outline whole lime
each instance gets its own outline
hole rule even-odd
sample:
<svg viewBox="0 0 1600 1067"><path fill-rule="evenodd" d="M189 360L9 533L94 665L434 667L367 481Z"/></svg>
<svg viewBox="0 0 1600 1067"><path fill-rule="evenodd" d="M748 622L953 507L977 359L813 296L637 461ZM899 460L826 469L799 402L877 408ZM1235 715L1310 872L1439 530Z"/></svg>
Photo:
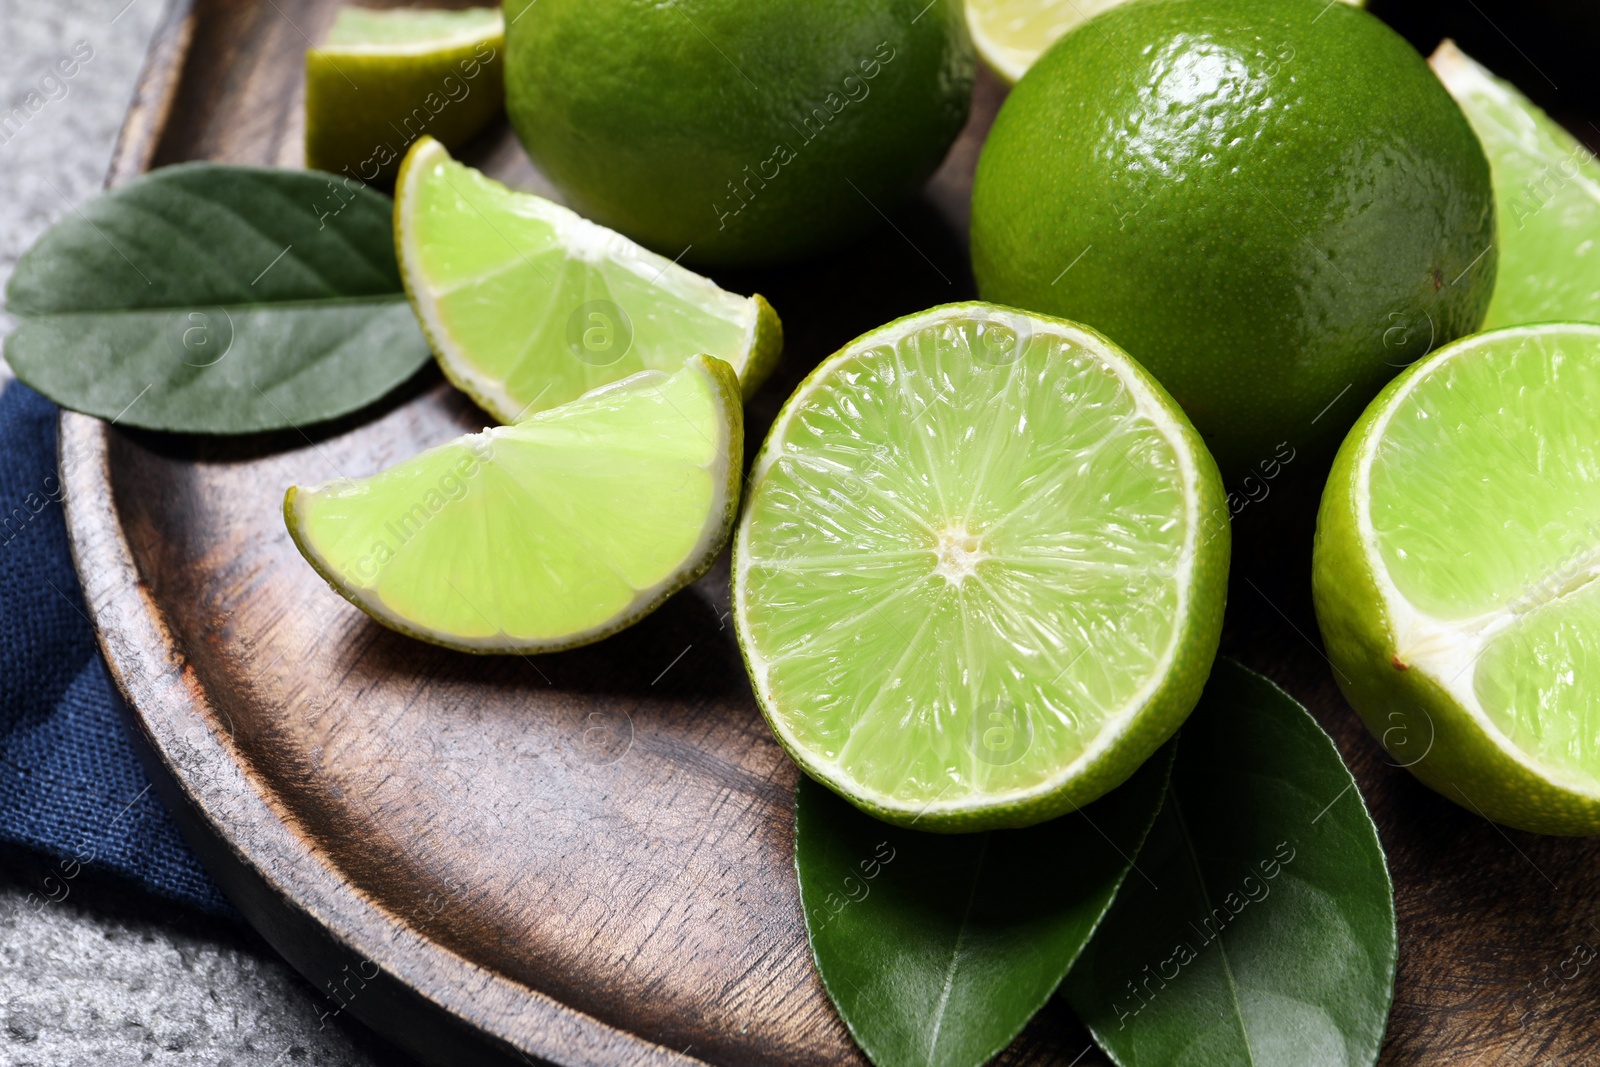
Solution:
<svg viewBox="0 0 1600 1067"><path fill-rule="evenodd" d="M1493 198L1488 163L1465 117L1422 59L1402 38L1364 10L1323 0L1142 0L1112 9L1066 34L1027 72L1002 107L979 162L972 205L972 263L983 298L1084 322L1105 333L1145 365L1184 407L1229 476L1236 477L1287 447L1326 455L1385 381L1432 348L1478 328L1492 294L1496 270Z"/></svg>
<svg viewBox="0 0 1600 1067"><path fill-rule="evenodd" d="M535 162L576 210L668 255L704 263L779 262L828 247L871 225L919 188L939 163L966 119L975 61L958 0L553 0L511 0L507 3L506 84L510 121Z"/></svg>

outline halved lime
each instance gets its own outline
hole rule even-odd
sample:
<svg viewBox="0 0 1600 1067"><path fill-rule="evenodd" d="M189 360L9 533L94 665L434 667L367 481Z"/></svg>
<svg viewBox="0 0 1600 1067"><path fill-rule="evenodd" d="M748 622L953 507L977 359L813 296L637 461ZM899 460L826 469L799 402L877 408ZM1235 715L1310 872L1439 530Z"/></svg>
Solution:
<svg viewBox="0 0 1600 1067"><path fill-rule="evenodd" d="M1483 328L1553 321L1600 321L1600 161L1581 143L1510 84L1494 76L1447 39L1429 61L1464 112L1482 144L1490 165L1495 189L1499 275Z"/></svg>
<svg viewBox="0 0 1600 1067"><path fill-rule="evenodd" d="M547 652L592 642L628 626L659 606L670 594L703 574L725 544L737 509L743 438L738 382L726 363L696 355L674 375L648 370L518 423L459 438L370 477L288 489L284 503L285 520L300 552L335 589L382 624L423 640L471 652Z"/></svg>
<svg viewBox="0 0 1600 1067"><path fill-rule="evenodd" d="M380 183L394 178L408 145L424 134L456 147L487 126L503 105L503 17L498 6L455 10L377 10L349 7L341 9L323 45L306 51L306 166L333 172L354 180Z"/></svg>
<svg viewBox="0 0 1600 1067"><path fill-rule="evenodd" d="M1540 833L1600 833L1600 584L1600 374L1600 325L1549 324L1505 329L1460 340L1405 371L1374 401L1343 444L1323 497L1314 556L1314 593L1327 652L1348 699L1396 759L1442 795L1493 820Z"/></svg>
<svg viewBox="0 0 1600 1067"><path fill-rule="evenodd" d="M395 229L402 278L418 317L448 378L503 423L562 404L596 387L646 369L675 370L690 354L707 353L732 365L748 397L770 371L783 345L780 321L762 296L742 297L546 199L513 191L451 158L442 145L425 137L408 153L396 188Z"/></svg>
<svg viewBox="0 0 1600 1067"><path fill-rule="evenodd" d="M781 743L806 771L864 810L887 820L928 830L959 831L1032 824L1090 802L1125 780L1180 725L1197 700L1218 646L1230 546L1223 489L1214 463L1181 409L1143 369L1103 336L1072 323L979 303L934 308L869 332L820 364L783 407L754 466L748 504L734 540L734 620L757 697Z"/></svg>
<svg viewBox="0 0 1600 1067"><path fill-rule="evenodd" d="M1065 33L1099 13L1127 0L965 0L967 21L977 52L1008 84L1017 82L1038 57ZM1344 0L1354 6L1365 6L1365 0Z"/></svg>

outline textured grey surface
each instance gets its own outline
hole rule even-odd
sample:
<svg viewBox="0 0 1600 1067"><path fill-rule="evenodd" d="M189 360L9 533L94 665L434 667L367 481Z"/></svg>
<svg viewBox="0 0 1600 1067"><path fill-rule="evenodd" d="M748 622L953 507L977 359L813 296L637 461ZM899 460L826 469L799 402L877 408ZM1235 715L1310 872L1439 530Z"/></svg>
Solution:
<svg viewBox="0 0 1600 1067"><path fill-rule="evenodd" d="M72 882L68 898L50 904L45 870L25 857L0 856L0 1067L121 1067L135 1064L249 1067L388 1067L406 1063L302 980L251 932L208 921L97 880L91 867ZM0 0L0 286L8 279L17 258L43 229L100 190L122 116L165 0ZM11 323L0 313L0 334ZM75 72L65 78L58 63Z"/></svg>
<svg viewBox="0 0 1600 1067"><path fill-rule="evenodd" d="M90 872L74 880L67 898L50 903L43 885L48 869L11 856L0 874L0 1065L7 1067L121 1067L125 1065L265 1067L401 1067L409 1062L339 1011L339 1003L318 994L252 934L223 922L199 919L177 907L152 902L117 887L95 882Z"/></svg>

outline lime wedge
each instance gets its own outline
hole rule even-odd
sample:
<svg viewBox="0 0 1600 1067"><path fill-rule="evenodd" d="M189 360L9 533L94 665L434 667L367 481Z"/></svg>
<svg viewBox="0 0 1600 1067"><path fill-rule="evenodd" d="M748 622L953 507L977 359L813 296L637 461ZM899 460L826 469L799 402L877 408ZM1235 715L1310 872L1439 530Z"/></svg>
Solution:
<svg viewBox="0 0 1600 1067"><path fill-rule="evenodd" d="M493 428L437 447L371 477L288 489L283 506L288 528L302 554L337 591L385 626L430 642L472 652L547 652L592 642L628 626L659 606L670 594L703 574L726 542L737 508L743 438L737 380L724 362L697 355L673 375L647 370L512 426Z"/></svg>
<svg viewBox="0 0 1600 1067"><path fill-rule="evenodd" d="M782 409L753 468L749 502L735 538L733 615L756 695L779 740L803 769L859 807L888 821L946 832L1029 825L1090 802L1125 780L1181 723L1197 700L1218 646L1230 544L1223 489L1215 464L1180 408L1145 371L1103 336L1071 323L977 302L934 308L867 333L819 365Z"/></svg>
<svg viewBox="0 0 1600 1067"><path fill-rule="evenodd" d="M499 7L450 10L342 8L323 46L306 51L306 166L340 174L350 179L380 183L394 177L408 145L424 133L454 147L465 142L491 122L503 104L503 20Z"/></svg>
<svg viewBox="0 0 1600 1067"><path fill-rule="evenodd" d="M1468 118L1490 162L1495 191L1499 256L1498 280L1483 328L1555 321L1600 321L1600 160L1510 84L1492 75L1447 39L1429 61Z"/></svg>
<svg viewBox="0 0 1600 1067"><path fill-rule="evenodd" d="M1376 399L1345 440L1325 491L1317 529L1313 582L1318 618L1336 677L1351 703L1401 764L1446 797L1490 819L1542 833L1600 833L1600 705L1591 686L1600 686L1600 452L1600 325L1548 324L1502 329L1451 344L1403 373Z"/></svg>
<svg viewBox="0 0 1600 1067"><path fill-rule="evenodd" d="M732 365L748 398L770 371L783 345L780 321L762 296L741 297L544 198L516 192L455 161L440 144L424 137L407 155L396 190L395 227L402 276L413 307L446 375L500 421L513 422L531 412L561 405L593 388L646 369L675 370L689 354L707 353Z"/></svg>
<svg viewBox="0 0 1600 1067"><path fill-rule="evenodd" d="M1038 57L1068 31L1103 11L1119 5L1126 0L964 0L968 24L977 51L990 67L1008 83L1013 84L1020 79ZM1365 0L1344 0L1354 6L1365 6Z"/></svg>

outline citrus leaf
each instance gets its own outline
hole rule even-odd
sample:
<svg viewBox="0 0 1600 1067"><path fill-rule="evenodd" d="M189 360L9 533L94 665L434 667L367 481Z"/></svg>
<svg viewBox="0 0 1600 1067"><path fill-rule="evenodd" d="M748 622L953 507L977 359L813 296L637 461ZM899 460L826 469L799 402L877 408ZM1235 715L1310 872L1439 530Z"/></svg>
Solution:
<svg viewBox="0 0 1600 1067"><path fill-rule="evenodd" d="M193 163L160 169L93 200L47 231L20 260L7 289L8 310L22 320L6 342L6 358L19 378L67 408L159 430L240 434L319 422L361 408L395 388L429 359L429 350L404 298L393 249L390 200L366 188L308 172Z"/></svg>
<svg viewBox="0 0 1600 1067"><path fill-rule="evenodd" d="M797 793L796 862L808 935L826 989L858 1043L877 1067L974 1067L1005 1048L1057 988L1127 875L1164 794L1173 745L1169 743L1124 785L1085 809L1028 829L953 836L902 829L875 820L806 777Z"/></svg>
<svg viewBox="0 0 1600 1067"><path fill-rule="evenodd" d="M1375 828L1335 746L1306 711L1269 681L1228 660L1218 660L1199 705L1184 727L1167 799L1138 859L1149 880L1131 878L1062 988L1105 1051L1122 1067L1235 1067L1328 1067L1373 1064L1378 1054L1391 1001L1396 962L1396 932L1390 879Z"/></svg>

